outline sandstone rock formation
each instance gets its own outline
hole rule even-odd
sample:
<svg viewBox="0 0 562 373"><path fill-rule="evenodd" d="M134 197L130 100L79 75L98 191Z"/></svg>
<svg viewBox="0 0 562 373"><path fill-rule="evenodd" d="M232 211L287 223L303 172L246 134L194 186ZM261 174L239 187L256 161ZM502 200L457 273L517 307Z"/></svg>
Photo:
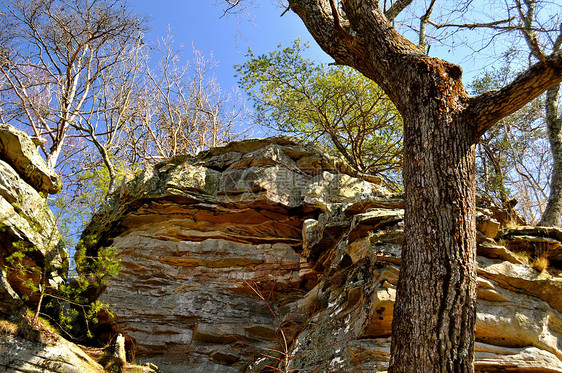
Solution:
<svg viewBox="0 0 562 373"><path fill-rule="evenodd" d="M7 124L0 124L0 158L10 164L26 182L39 192L54 194L59 192L63 186L60 177L52 170L45 163L37 151L37 144L44 142L38 138L32 138L23 132L16 129L12 126Z"/></svg>
<svg viewBox="0 0 562 373"><path fill-rule="evenodd" d="M99 373L104 372L103 367L97 363L76 345L67 341L60 337L55 336L51 339L46 339L38 341L34 341L17 336L5 335L0 335L0 371L18 373Z"/></svg>
<svg viewBox="0 0 562 373"><path fill-rule="evenodd" d="M22 298L27 300L27 304L33 306L37 300L37 294L33 293L23 282L46 271L47 281L59 282L66 277L68 255L65 248L59 245L60 238L53 215L49 209L45 197L47 193L57 192L61 186L59 177L49 170L37 151L30 137L8 125L0 125L0 324L0 372L65 372L88 373L101 372L102 368L75 345L52 333L46 338L40 338L38 332L33 335L6 330L5 324L14 326L27 324L24 318L27 308ZM27 266L37 268L37 274L21 273L6 259L15 252L23 253L22 261Z"/></svg>
<svg viewBox="0 0 562 373"><path fill-rule="evenodd" d="M47 204L46 193L56 193L61 187L60 178L47 167L29 136L9 125L0 124L0 266L6 282L2 282L0 293L10 294L10 289L5 289L4 286L11 285L17 294L30 296L33 303L34 297L26 286L21 285L27 279L13 270L7 270L10 266L5 259L18 250L26 255L23 260L29 267L42 268L43 265L48 265L48 277L54 281L58 281L66 276L68 257L66 249L59 244L61 238L56 225L55 219Z"/></svg>
<svg viewBox="0 0 562 373"><path fill-rule="evenodd" d="M121 274L111 280L101 298L116 313L112 331L127 334L129 349L136 342L136 360L154 362L165 372L259 372L269 365L289 364L291 369L313 369L320 372L385 371L388 365L392 315L403 233L403 199L388 194L373 179L367 180L349 170L345 163L320 148L304 145L292 138L282 137L241 141L202 153L196 157L178 157L162 163L120 188L113 200L98 213L83 236L95 238L90 242L117 247L122 264ZM562 372L562 281L559 270L562 234L552 229L506 229L493 211L479 208L478 269L479 278L476 369L481 372ZM539 255L547 255L552 265L542 274L531 268L528 261ZM95 254L97 246L90 246L89 254Z"/></svg>

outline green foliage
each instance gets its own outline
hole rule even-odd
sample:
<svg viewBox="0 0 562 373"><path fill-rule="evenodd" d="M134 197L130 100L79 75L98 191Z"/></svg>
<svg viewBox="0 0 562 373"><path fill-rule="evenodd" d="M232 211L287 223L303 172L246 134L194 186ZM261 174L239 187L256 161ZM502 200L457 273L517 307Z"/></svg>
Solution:
<svg viewBox="0 0 562 373"><path fill-rule="evenodd" d="M119 273L120 267L120 259L117 259L117 250L112 247L103 247L99 248L95 256L86 256L86 244L81 240L77 246L75 257L75 265L76 271L79 277L89 276L93 275L97 280L99 285L107 285L107 277L115 276ZM96 243L91 237L88 241L88 246ZM87 282L89 281L84 281L87 285L92 285Z"/></svg>
<svg viewBox="0 0 562 373"><path fill-rule="evenodd" d="M270 130L292 134L311 142L319 142L340 152L352 166L361 172L380 175L392 189L401 189L402 143L403 128L401 118L391 101L376 84L351 68L339 66L328 66L322 65L302 56L308 47L296 39L291 47L280 48L265 55L255 56L251 50L247 54L248 60L245 64L235 66L240 85L247 93L253 101L257 123Z"/></svg>
<svg viewBox="0 0 562 373"><path fill-rule="evenodd" d="M74 272L71 280L59 287L58 292L49 305L58 310L58 319L61 327L75 336L84 330L87 338L93 338L89 325L98 323L98 315L102 310L111 315L105 304L97 300L92 300L92 293L97 294L98 289L106 285L109 277L118 275L121 261L117 257L117 249L110 247L100 248L95 256L86 256L86 246L82 240L77 245L73 268ZM87 238L89 244L94 244L91 238Z"/></svg>
<svg viewBox="0 0 562 373"><path fill-rule="evenodd" d="M78 243L71 276L62 285L52 281L52 273L58 272L61 276L61 263L57 260L53 260L52 256L60 251L55 248L62 243L54 241L60 237L54 234L47 246L47 255L42 254L34 247L22 241L12 243L13 252L4 259L3 267L11 278L15 277L27 294L19 294L34 310L33 323L37 323L40 315L48 316L65 334L76 339L93 338L90 326L99 322L98 317L101 311L111 316L105 304L95 299L98 289L106 285L109 277L117 275L120 269L120 261L117 257L117 252L115 248L110 247L98 249L95 255L91 256L86 255L86 244L95 245L96 241L89 237Z"/></svg>
<svg viewBox="0 0 562 373"><path fill-rule="evenodd" d="M17 241L12 244L13 248L15 251L5 258L5 269L7 273L18 278L22 286L29 291L30 295L40 291L40 285L38 281L42 274L42 269L36 265L29 265L34 262L30 258L35 250L34 248L31 248L23 242ZM29 295L27 294L20 294L21 298L25 301L29 301Z"/></svg>

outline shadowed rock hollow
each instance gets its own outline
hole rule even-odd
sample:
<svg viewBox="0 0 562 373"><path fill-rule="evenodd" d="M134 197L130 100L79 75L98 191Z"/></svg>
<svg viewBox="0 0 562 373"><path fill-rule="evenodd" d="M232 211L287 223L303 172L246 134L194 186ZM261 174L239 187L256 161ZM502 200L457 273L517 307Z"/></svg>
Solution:
<svg viewBox="0 0 562 373"><path fill-rule="evenodd" d="M204 152L195 157L177 157L159 164L120 188L111 202L97 213L84 235L95 238L99 245L117 247L123 271L110 282L100 298L116 313L109 333L126 332L131 349L134 343L137 361L155 363L165 372L258 372L270 365L289 363L290 369L312 369L323 372L385 371L388 365L392 315L402 239L403 200L386 192L374 178L355 174L343 161L321 148L305 145L290 137L282 136L266 139L244 140ZM483 372L562 372L562 281L559 270L562 234L558 229L505 228L501 212L482 207L478 208L478 249L479 277L476 370ZM552 266L540 274L527 263L538 256L549 257ZM90 254L95 254L97 247L89 247ZM257 289L266 300L259 299Z"/></svg>

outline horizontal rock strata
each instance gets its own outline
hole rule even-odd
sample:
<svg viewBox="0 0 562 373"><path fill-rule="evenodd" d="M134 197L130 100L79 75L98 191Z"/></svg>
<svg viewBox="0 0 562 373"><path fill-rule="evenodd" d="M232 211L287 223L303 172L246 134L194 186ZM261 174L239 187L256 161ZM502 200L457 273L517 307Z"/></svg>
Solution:
<svg viewBox="0 0 562 373"><path fill-rule="evenodd" d="M120 275L111 280L101 298L116 313L113 328L136 340L137 360L155 362L164 372L258 372L288 362L290 368L329 372L385 371L388 365L392 315L403 234L403 199L387 194L372 178L367 180L350 171L343 161L318 148L305 146L292 138L282 137L243 141L210 150L195 157L179 157L163 163L122 187L112 202L99 212L85 234L94 237L99 244L117 247L123 268ZM478 283L476 370L482 372L562 372L562 281L557 270L560 238L555 230L506 230L495 212L479 208ZM541 255L549 258L552 266L540 273L529 265L535 257ZM536 243L547 241L549 245L538 247ZM88 250L95 255L96 246Z"/></svg>

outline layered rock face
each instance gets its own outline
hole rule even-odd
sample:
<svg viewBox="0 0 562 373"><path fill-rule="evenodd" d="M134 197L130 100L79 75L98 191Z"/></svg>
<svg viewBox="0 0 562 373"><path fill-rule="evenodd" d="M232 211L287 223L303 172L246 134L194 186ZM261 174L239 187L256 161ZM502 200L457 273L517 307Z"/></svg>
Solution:
<svg viewBox="0 0 562 373"><path fill-rule="evenodd" d="M7 312L20 302L17 294L30 296L33 302L33 295L22 283L27 279L25 275L21 276L14 270L7 270L10 266L5 259L17 251L24 253L23 262L30 267L41 268L45 263L49 263L49 277L56 281L57 277L65 277L68 252L58 244L61 238L56 226L55 219L47 204L46 196L59 191L62 185L59 176L49 169L39 154L31 137L7 124L0 124L0 291L0 310Z"/></svg>
<svg viewBox="0 0 562 373"><path fill-rule="evenodd" d="M24 282L30 278L38 280L39 273L46 272L47 280L52 281L54 285L66 277L68 255L65 248L59 245L60 237L56 226L55 219L47 204L46 195L60 191L61 179L48 168L36 149L36 145L31 137L9 125L0 124L0 371L7 372L98 373L104 369L89 357L77 346L51 332L40 332L30 327L24 318L27 308L22 299L27 299L27 305L35 306L37 297ZM7 258L16 252L22 254L21 262L27 266L35 268L34 272L20 272Z"/></svg>
<svg viewBox="0 0 562 373"><path fill-rule="evenodd" d="M323 250L316 262L316 268L322 271L319 284L312 290L325 307L310 316L310 323L300 333L292 347L292 354L297 355L291 362L291 368L321 367L321 371L384 371L388 368L392 314L396 294L395 289L400 268L400 249L403 235L402 226L402 210L399 200L371 198L358 204L343 207L343 214L347 219L330 214L322 220L342 222L342 234L328 250ZM520 252L520 244L523 240L528 244L541 240L555 240L560 231L555 229L521 228L498 230L502 226L494 218L495 212L479 207L478 262L478 291L475 370L479 372L562 372L562 307L561 298L562 283L561 272L553 266L540 274L528 264L538 252L533 248L528 252ZM305 227L311 227L304 236L303 253L316 251L317 243L326 236L325 225L313 220L305 222ZM556 258L560 255L559 246L553 245L551 250L546 250L546 256Z"/></svg>
<svg viewBox="0 0 562 373"><path fill-rule="evenodd" d="M87 234L95 234L97 240L118 248L122 266L119 277L110 282L100 299L110 305L119 327L137 342L137 359L151 361L167 372L237 372L259 349L276 347L274 318L266 303L254 294L251 286L256 286L271 303L278 303L301 298L306 292L302 277L313 271L301 258L303 221L329 209L335 201L354 202L367 195L383 195L382 188L344 173L345 165L337 158L318 154L317 150L304 147L291 138L279 137L268 140L248 140L213 149L195 158L177 158L157 166L121 189L116 201L103 212L95 216Z"/></svg>
<svg viewBox="0 0 562 373"><path fill-rule="evenodd" d="M114 327L136 341L136 360L153 362L165 372L253 372L268 370L267 365L327 372L385 371L388 365L392 315L402 239L403 199L386 193L375 181L350 172L345 163L319 148L304 145L287 136L268 139L240 141L202 153L196 157L178 157L158 165L120 189L114 199L97 214L85 233L95 243L117 247L122 264L121 274L111 280L101 298L115 314ZM553 229L503 229L496 212L479 208L479 279L476 369L483 372L562 372L562 280L557 269L560 259L560 232ZM534 256L549 256L552 265L541 274L527 264ZM525 255L515 255L513 251L525 251Z"/></svg>
<svg viewBox="0 0 562 373"><path fill-rule="evenodd" d="M18 373L100 373L104 372L103 367L97 363L76 345L67 341L60 337L54 335L50 338L44 338L37 340L32 340L18 336L0 334L0 371Z"/></svg>

